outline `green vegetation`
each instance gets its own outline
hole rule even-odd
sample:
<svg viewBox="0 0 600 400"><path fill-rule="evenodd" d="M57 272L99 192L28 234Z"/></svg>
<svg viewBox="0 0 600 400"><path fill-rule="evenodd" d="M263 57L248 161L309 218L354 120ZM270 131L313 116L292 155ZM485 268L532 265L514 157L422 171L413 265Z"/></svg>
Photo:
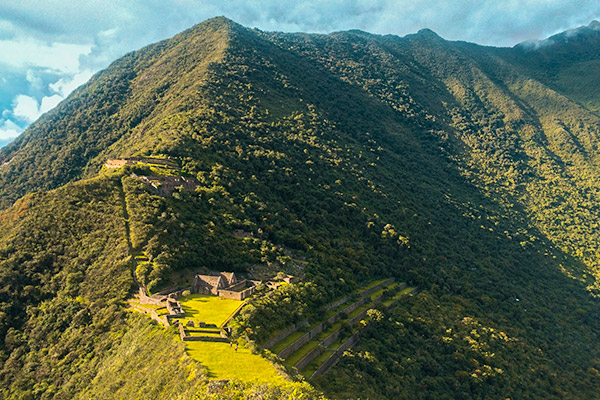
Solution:
<svg viewBox="0 0 600 400"><path fill-rule="evenodd" d="M206 370L199 364L192 361L185 353L185 346L173 332L167 332L161 327L150 323L143 317L132 317L128 322L127 331L120 341L99 364L97 374L89 385L74 398L79 399L123 399L153 397L159 392L162 399L191 399L197 391L200 384L206 381ZM174 381L179 383L173 386Z"/></svg>
<svg viewBox="0 0 600 400"><path fill-rule="evenodd" d="M238 309L243 302L241 301L206 295L193 294L179 300L185 312L185 317L189 320L195 321L196 327L199 322L204 322L208 324L214 324L217 326L221 326L232 313Z"/></svg>
<svg viewBox="0 0 600 400"><path fill-rule="evenodd" d="M301 329L289 335L281 341L278 343L271 349L273 353L277 354L278 353L285 348L294 342L306 333L306 329Z"/></svg>
<svg viewBox="0 0 600 400"><path fill-rule="evenodd" d="M320 35L269 33L244 28L222 18L206 22L171 39L127 55L96 76L0 152L0 378L0 396L7 399L68 399L89 394L102 397L106 384L127 398L139 386L146 398L161 398L161 389L128 368L160 365L163 350L149 351L125 361L127 344L139 349L145 340L181 354L181 345L135 322L138 314L123 311L137 280L153 293L182 283L184 274L217 270L274 275L280 271L306 277L302 283L282 286L271 292L262 287L233 323L234 337L260 344L295 322L323 320L323 306L375 279L390 275L420 289L371 321L354 350L343 356L339 365L313 383L334 398L595 398L600 387L600 323L598 319L600 218L600 155L598 101L591 82L598 57L598 32L589 28L576 37L559 36L550 47L497 49L444 40L428 30L402 38L354 31ZM272 385L232 382L220 392L211 391L204 377L185 383L197 366L188 359L169 358L166 365L179 369L171 375L171 385L197 397L276 396L319 398L319 394L305 384L283 382L265 367L258 372ZM108 158L163 156L176 161L180 173L199 181L194 191L176 190L164 197L132 172L175 173L168 168L143 165L106 172L101 167ZM190 349L217 376L232 376L231 365L211 365L217 353L230 351L228 344L206 352ZM242 349L240 364L264 360ZM146 257L134 272L132 254ZM232 234L240 228L247 237Z"/></svg>
<svg viewBox="0 0 600 400"><path fill-rule="evenodd" d="M245 382L260 383L280 384L284 382L284 378L276 369L272 363L259 355L255 354L248 348L243 346L239 346L237 351L234 350L235 345L219 342L186 342L186 348L187 352L191 358L200 362L206 368L209 379L237 379Z"/></svg>
<svg viewBox="0 0 600 400"><path fill-rule="evenodd" d="M286 360L286 364L292 366L294 365L303 358L306 354L319 345L319 342L314 340L308 342L300 348L289 357Z"/></svg>

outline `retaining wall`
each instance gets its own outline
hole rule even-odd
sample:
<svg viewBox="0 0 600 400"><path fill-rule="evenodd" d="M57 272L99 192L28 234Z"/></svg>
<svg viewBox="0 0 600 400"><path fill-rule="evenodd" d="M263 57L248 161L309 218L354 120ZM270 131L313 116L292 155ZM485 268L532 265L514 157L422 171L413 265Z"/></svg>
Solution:
<svg viewBox="0 0 600 400"><path fill-rule="evenodd" d="M163 306L162 302L163 298L157 299L159 298L154 298L147 296L144 289L140 287L138 292L139 298L140 303L145 304L149 304Z"/></svg>
<svg viewBox="0 0 600 400"><path fill-rule="evenodd" d="M309 341L311 337L309 332L307 332L291 344L282 350L277 354L280 358L285 359L290 355L296 351L306 343Z"/></svg>
<svg viewBox="0 0 600 400"><path fill-rule="evenodd" d="M340 330L338 329L332 333L321 342L321 344L323 347L327 347L333 343L339 336Z"/></svg>
<svg viewBox="0 0 600 400"><path fill-rule="evenodd" d="M343 297L331 303L325 307L324 308L325 311L328 311L346 302L349 298L349 296L343 296Z"/></svg>
<svg viewBox="0 0 600 400"><path fill-rule="evenodd" d="M342 310L341 313L349 314L356 309L362 305L367 301L366 297L363 297L351 305Z"/></svg>
<svg viewBox="0 0 600 400"><path fill-rule="evenodd" d="M328 370L338 362L343 353L354 345L358 340L361 330L352 336L343 343L323 364L316 370L310 378L313 378L328 371Z"/></svg>
<svg viewBox="0 0 600 400"><path fill-rule="evenodd" d="M158 315L158 314L155 310L151 310L133 305L132 307L139 311L150 315L151 319L152 319L161 324L166 328L170 328L170 322L169 324L168 318Z"/></svg>
<svg viewBox="0 0 600 400"><path fill-rule="evenodd" d="M374 308L375 304L372 304L364 310L359 313L359 314L352 318L347 322L351 325L352 325L364 318L364 317L370 309Z"/></svg>
<svg viewBox="0 0 600 400"><path fill-rule="evenodd" d="M285 359L309 341L315 337L321 332L322 332L326 324L325 322L322 322L310 330L310 331L303 335L294 342L285 348L277 354L281 358Z"/></svg>
<svg viewBox="0 0 600 400"><path fill-rule="evenodd" d="M359 293L361 297L362 296L365 297L375 292L380 289L384 286L386 286L394 282L396 278L390 278L373 287L364 291Z"/></svg>
<svg viewBox="0 0 600 400"><path fill-rule="evenodd" d="M308 320L304 320L300 322L289 327L278 333L266 341L263 345L263 347L268 348L272 347L288 336L295 332L299 329L308 325Z"/></svg>
<svg viewBox="0 0 600 400"><path fill-rule="evenodd" d="M284 349L277 354L281 358L285 359L309 341L317 336L321 332L325 329L326 322L322 322L316 326L304 335L299 338L294 342ZM337 313L331 317L326 321L331 324L332 324L338 321L343 313L347 314L353 311L357 308L365 303L368 300L364 297L359 299L354 303L343 310ZM365 314L362 313L358 316L362 316ZM350 322L351 324L354 322Z"/></svg>
<svg viewBox="0 0 600 400"><path fill-rule="evenodd" d="M186 336L181 339L184 341L195 341L214 342L220 342L229 343L229 339L221 337L198 336L197 336Z"/></svg>
<svg viewBox="0 0 600 400"><path fill-rule="evenodd" d="M294 365L297 369L301 371L302 370L312 361L316 358L324 351L325 351L325 348L319 344L314 348L310 351L301 359Z"/></svg>

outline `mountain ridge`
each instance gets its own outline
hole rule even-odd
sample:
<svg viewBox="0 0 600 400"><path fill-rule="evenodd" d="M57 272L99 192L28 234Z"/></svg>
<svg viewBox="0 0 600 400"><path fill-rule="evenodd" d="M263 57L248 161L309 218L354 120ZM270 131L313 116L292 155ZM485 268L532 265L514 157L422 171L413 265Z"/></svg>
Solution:
<svg viewBox="0 0 600 400"><path fill-rule="evenodd" d="M220 270L249 274L302 271L307 282L253 300L236 321L235 336L260 346L274 332L315 316L315 310L376 278L393 277L419 287L420 293L371 320L358 344L333 370L312 382L333 398L364 397L380 398L585 397L600 387L597 341L600 334L597 303L600 277L596 258L600 192L597 178L600 118L580 92L566 93L558 78L575 66L554 58L553 75L540 70L543 58L524 58L518 49L500 49L444 40L429 30L402 37L351 31L322 35L253 31L222 17L202 23L172 38L124 56L33 125L22 138L1 152L9 163L0 168L0 220L7 229L0 233L0 332L6 340L0 352L4 365L0 375L5 398L72 398L96 389L85 383L117 373L129 391L136 387L124 368L111 368L128 343L137 343L142 358L135 362L159 365L158 355L134 329L149 332L149 322L130 318L121 308L136 279L153 292L173 284L186 272ZM170 196L161 195L142 179L162 172L142 163L114 170L102 169L105 159L136 156L168 157L175 167L169 173L195 179L195 190L174 190ZM186 397L210 379L198 370L194 378L177 375L170 387L185 381ZM133 255L143 253L153 263L134 270ZM153 333L153 342L167 343L169 332ZM151 397L161 389L149 384L142 392ZM40 331L48 335L48 350L39 344ZM240 229L253 235L242 240L231 233Z"/></svg>

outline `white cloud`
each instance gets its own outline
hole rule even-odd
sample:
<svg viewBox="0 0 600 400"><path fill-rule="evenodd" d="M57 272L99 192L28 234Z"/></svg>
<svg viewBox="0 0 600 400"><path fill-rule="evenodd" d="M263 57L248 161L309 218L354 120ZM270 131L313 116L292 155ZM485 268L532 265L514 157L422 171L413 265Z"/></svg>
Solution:
<svg viewBox="0 0 600 400"><path fill-rule="evenodd" d="M21 119L29 123L34 121L40 116L40 111L38 102L35 98L25 95L17 95L13 103L13 109L12 114L16 117Z"/></svg>
<svg viewBox="0 0 600 400"><path fill-rule="evenodd" d="M374 33L404 35L428 27L447 39L471 41L482 44L510 46L527 39L537 40L566 29L588 24L593 19L600 18L600 3L596 0L578 0L577 5L561 0L460 0L441 2L437 0L300 0L292 2L277 0L222 1L190 0L96 0L89 2L78 0L22 0L0 2L0 73L4 94L0 109L17 123L33 121L57 104L96 72L127 52L169 37L208 18L224 15L243 25L264 30L326 32L351 29L360 29ZM0 130L11 133L15 130L0 119Z"/></svg>
<svg viewBox="0 0 600 400"><path fill-rule="evenodd" d="M0 63L15 68L41 67L48 68L67 73L77 73L79 70L79 57L88 54L91 50L91 45L86 45L63 43L56 43L48 44L41 41L28 38L22 38L17 40L0 40L0 54L5 54L11 56L1 58Z"/></svg>
<svg viewBox="0 0 600 400"><path fill-rule="evenodd" d="M74 90L78 87L85 83L90 79L94 72L90 70L84 70L76 74L71 77L66 77L48 85L50 89L63 98L67 96Z"/></svg>
<svg viewBox="0 0 600 400"><path fill-rule="evenodd" d="M20 127L13 122L9 120L5 120L0 123L0 141L8 141L18 136L24 129Z"/></svg>

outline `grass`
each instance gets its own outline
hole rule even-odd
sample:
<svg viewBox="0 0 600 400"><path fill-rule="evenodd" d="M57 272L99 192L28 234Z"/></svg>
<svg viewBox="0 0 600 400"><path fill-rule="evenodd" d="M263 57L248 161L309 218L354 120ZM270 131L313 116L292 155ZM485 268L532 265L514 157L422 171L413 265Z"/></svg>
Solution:
<svg viewBox="0 0 600 400"><path fill-rule="evenodd" d="M241 301L216 297L207 295L193 294L179 300L185 312L185 318L193 320L197 327L199 322L203 322L220 326L243 302Z"/></svg>
<svg viewBox="0 0 600 400"><path fill-rule="evenodd" d="M388 286L385 286L377 291L369 295L370 300L372 301L379 297L387 290L392 290L398 286L398 283L393 283Z"/></svg>
<svg viewBox="0 0 600 400"><path fill-rule="evenodd" d="M286 360L286 364L290 365L294 365L299 361L314 348L318 345L319 345L320 342L316 341L310 341L304 345L289 357Z"/></svg>
<svg viewBox="0 0 600 400"><path fill-rule="evenodd" d="M270 362L258 355L252 354L250 350L244 347L239 347L237 352L228 343L210 342L186 342L187 351L191 358L198 361L207 368L208 376L211 379L237 379L248 382L265 383L283 383L284 379Z"/></svg>
<svg viewBox="0 0 600 400"><path fill-rule="evenodd" d="M189 356L206 367L210 379L237 379L248 382L272 383L276 382L283 383L284 379L270 362L258 355L252 354L248 348L239 347L237 352L228 343L216 342L200 342L186 342L186 349ZM197 325L193 329L198 329L198 322L203 322L219 326L244 302L235 300L221 298L213 296L195 294L179 299L185 312L185 318L193 320ZM193 336L209 336L220 337L220 334L212 333L189 333Z"/></svg>
<svg viewBox="0 0 600 400"><path fill-rule="evenodd" d="M130 300L129 303L136 306L148 309L152 309L157 310L163 308L163 306L161 305L147 304L143 304L138 301L134 300Z"/></svg>
<svg viewBox="0 0 600 400"><path fill-rule="evenodd" d="M213 337L221 337L221 334L219 333L215 333L209 332L211 333L205 332L188 332L188 335L191 336Z"/></svg>
<svg viewBox="0 0 600 400"><path fill-rule="evenodd" d="M291 344L307 332L297 331L289 335L283 340L278 343L271 349L273 353L277 354L278 353L285 348Z"/></svg>
<svg viewBox="0 0 600 400"><path fill-rule="evenodd" d="M372 306L373 304L372 302L368 302L354 310L353 312L348 315L349 319L351 319L355 317L363 311L368 308Z"/></svg>
<svg viewBox="0 0 600 400"><path fill-rule="evenodd" d="M335 350L326 349L326 350L311 362L302 372L302 373L306 378L310 378L315 371L333 354Z"/></svg>
<svg viewBox="0 0 600 400"><path fill-rule="evenodd" d="M368 285L360 288L358 291L360 293L364 292L387 280L387 277L386 279L382 279L377 281L372 282Z"/></svg>
<svg viewBox="0 0 600 400"><path fill-rule="evenodd" d="M406 295L410 292L416 288L413 287L407 287L401 290L392 297L381 303L387 307L388 307L394 302L400 298Z"/></svg>

